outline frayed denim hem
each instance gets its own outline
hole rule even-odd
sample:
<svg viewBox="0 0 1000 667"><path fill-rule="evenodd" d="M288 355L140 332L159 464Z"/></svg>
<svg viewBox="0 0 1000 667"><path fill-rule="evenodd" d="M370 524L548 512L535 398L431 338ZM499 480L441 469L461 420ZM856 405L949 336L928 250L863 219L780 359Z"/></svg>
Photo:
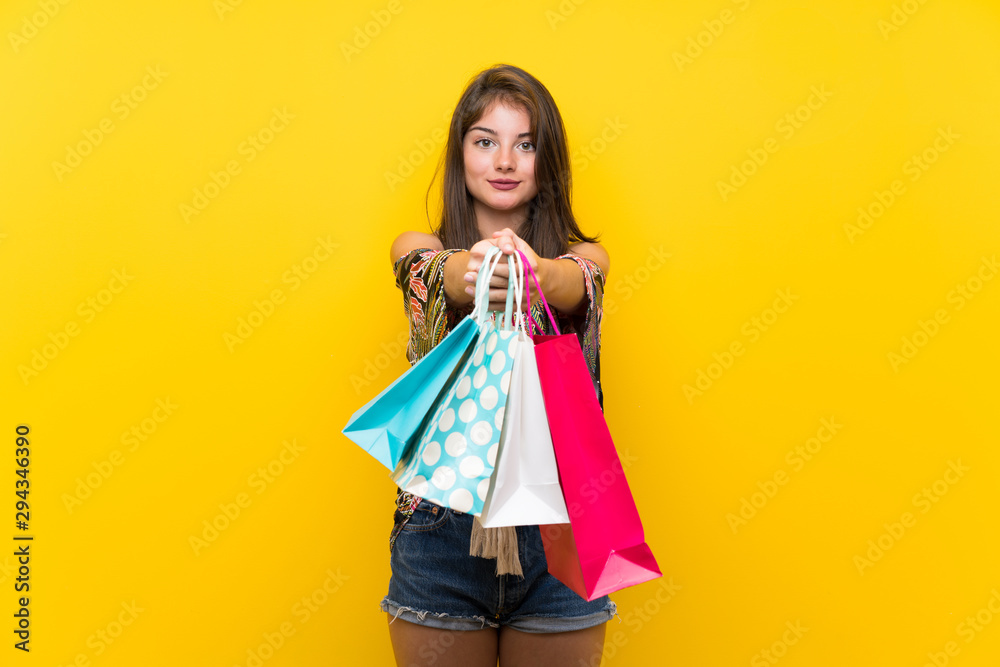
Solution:
<svg viewBox="0 0 1000 667"><path fill-rule="evenodd" d="M608 604L600 611L589 615L572 617L549 615L515 616L506 621L505 626L522 632L533 633L550 633L567 632L585 629L605 623L618 616L619 624L623 621L617 612L617 604L613 601L609 600Z"/></svg>
<svg viewBox="0 0 1000 667"><path fill-rule="evenodd" d="M381 610L394 615L390 623L399 618L420 625L448 630L468 631L489 628L497 629L501 626L496 622L483 616L462 617L425 610L419 610L412 607L400 605L386 596L380 603Z"/></svg>

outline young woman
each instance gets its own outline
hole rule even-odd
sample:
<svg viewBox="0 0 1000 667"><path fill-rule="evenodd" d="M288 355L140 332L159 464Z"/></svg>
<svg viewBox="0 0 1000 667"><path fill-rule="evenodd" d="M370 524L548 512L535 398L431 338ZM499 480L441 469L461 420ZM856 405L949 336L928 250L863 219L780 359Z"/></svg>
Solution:
<svg viewBox="0 0 1000 667"><path fill-rule="evenodd" d="M444 211L435 233L402 232L391 245L391 258L410 324L409 361L414 364L472 310L475 276L489 245L496 245L508 256L517 248L527 256L550 306L556 311L561 331L578 333L599 399L603 398L599 382L599 353L603 290L609 266L609 255L594 239L583 234L576 222L570 204L570 163L562 118L548 90L527 72L507 64L481 71L467 86L452 117L444 158ZM588 603L548 573L538 526L497 529L474 527L474 516L434 504L399 489L390 544L392 577L382 608L388 614L390 634L397 664L474 667L540 666L551 667L599 664L607 622L617 610L607 596ZM473 530L510 531L499 543L504 554L469 555ZM509 267L502 259L490 284L491 310L504 310ZM532 314L553 334L532 283Z"/></svg>

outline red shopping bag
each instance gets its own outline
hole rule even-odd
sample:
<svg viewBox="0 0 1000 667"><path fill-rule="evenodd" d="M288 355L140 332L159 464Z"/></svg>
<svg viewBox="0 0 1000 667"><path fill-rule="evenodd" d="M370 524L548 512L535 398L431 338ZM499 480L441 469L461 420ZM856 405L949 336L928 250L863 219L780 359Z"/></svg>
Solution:
<svg viewBox="0 0 1000 667"><path fill-rule="evenodd" d="M578 338L575 334L551 335L534 335L536 361L562 489L570 517L570 524L555 524L540 527L549 572L584 599L593 600L606 594L662 576L651 550L645 541L642 523L596 394ZM606 484L609 472L614 480Z"/></svg>

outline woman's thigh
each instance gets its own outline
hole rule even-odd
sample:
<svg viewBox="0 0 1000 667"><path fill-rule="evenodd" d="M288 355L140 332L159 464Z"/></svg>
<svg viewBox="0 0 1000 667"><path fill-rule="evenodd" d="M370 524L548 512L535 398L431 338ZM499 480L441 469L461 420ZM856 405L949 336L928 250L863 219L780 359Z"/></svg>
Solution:
<svg viewBox="0 0 1000 667"><path fill-rule="evenodd" d="M565 667L600 666L605 636L606 624L602 624L579 630L551 633L533 633L523 632L507 627L500 628L498 650L499 648L500 667Z"/></svg>
<svg viewBox="0 0 1000 667"><path fill-rule="evenodd" d="M435 667L495 667L497 663L498 640L497 631L493 629L475 630L451 630L418 625L397 618L393 623L393 614L386 614L390 622L389 631L397 667L416 667L433 665Z"/></svg>

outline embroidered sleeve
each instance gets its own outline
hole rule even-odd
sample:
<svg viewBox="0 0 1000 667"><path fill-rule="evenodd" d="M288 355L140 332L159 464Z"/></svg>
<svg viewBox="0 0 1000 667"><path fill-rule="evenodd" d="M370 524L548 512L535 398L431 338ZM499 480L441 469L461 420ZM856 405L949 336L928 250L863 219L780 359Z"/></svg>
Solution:
<svg viewBox="0 0 1000 667"><path fill-rule="evenodd" d="M434 250L423 248L413 250L394 261L395 282L402 292L405 313L409 321L410 333L407 356L411 365L415 363L440 342L460 318L459 312L447 307L444 290L444 268L446 258L461 250Z"/></svg>

